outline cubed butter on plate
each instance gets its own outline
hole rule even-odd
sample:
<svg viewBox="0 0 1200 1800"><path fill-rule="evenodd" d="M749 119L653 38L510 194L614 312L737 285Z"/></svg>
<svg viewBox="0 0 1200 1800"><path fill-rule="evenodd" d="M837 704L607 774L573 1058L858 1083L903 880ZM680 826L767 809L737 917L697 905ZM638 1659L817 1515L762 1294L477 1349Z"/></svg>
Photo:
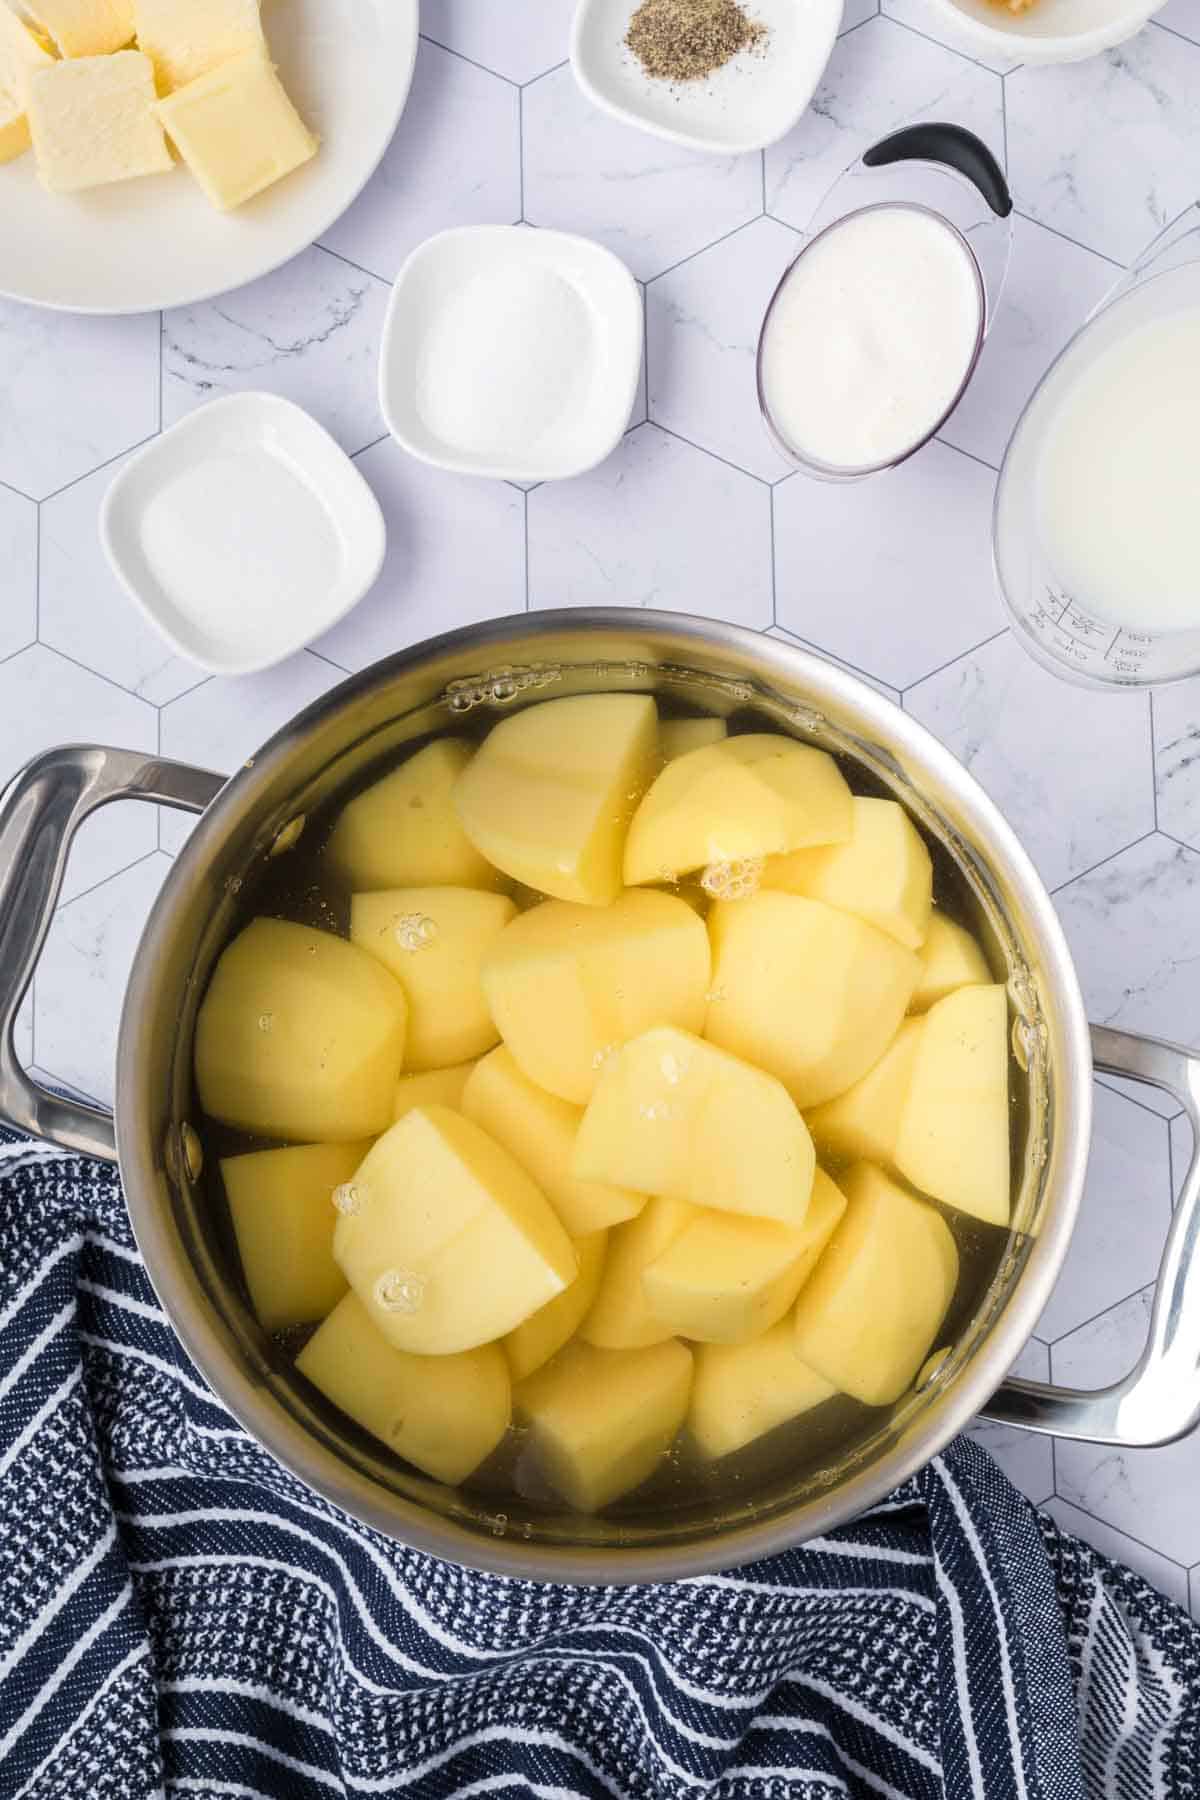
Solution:
<svg viewBox="0 0 1200 1800"><path fill-rule="evenodd" d="M87 56L49 64L31 71L28 87L28 117L40 180L50 192L71 192L171 169L172 163L162 128L154 114L155 90L150 59L135 50L122 50L113 55Z"/></svg>
<svg viewBox="0 0 1200 1800"><path fill-rule="evenodd" d="M157 104L157 114L183 159L213 204L221 210L232 210L297 168L315 154L318 140L303 123L266 55L253 49L234 57L190 82Z"/></svg>
<svg viewBox="0 0 1200 1800"><path fill-rule="evenodd" d="M160 92L165 96L246 50L264 49L259 0L131 0L138 45L152 60Z"/></svg>
<svg viewBox="0 0 1200 1800"><path fill-rule="evenodd" d="M24 9L34 23L54 44L64 58L101 56L119 50L131 42L135 34L133 0L23 0Z"/></svg>
<svg viewBox="0 0 1200 1800"><path fill-rule="evenodd" d="M16 101L9 98L4 92L0 91L0 163L11 161L30 147L30 136L27 117Z"/></svg>
<svg viewBox="0 0 1200 1800"><path fill-rule="evenodd" d="M55 59L18 17L0 0L0 93L23 106L27 101L29 76L36 69L53 66Z"/></svg>

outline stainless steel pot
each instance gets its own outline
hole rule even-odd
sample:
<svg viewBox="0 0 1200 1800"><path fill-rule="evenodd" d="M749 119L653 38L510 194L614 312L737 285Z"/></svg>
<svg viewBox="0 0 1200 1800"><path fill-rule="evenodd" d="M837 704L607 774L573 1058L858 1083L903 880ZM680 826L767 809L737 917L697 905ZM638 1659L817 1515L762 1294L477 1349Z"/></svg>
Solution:
<svg viewBox="0 0 1200 1800"><path fill-rule="evenodd" d="M1090 1037L1071 960L1047 893L1006 822L956 760L917 724L857 679L795 648L737 628L674 615L600 610L518 617L447 635L376 665L302 713L230 779L128 752L75 746L42 755L13 780L0 803L0 1116L65 1148L118 1160L134 1230L157 1294L191 1357L233 1415L288 1468L350 1514L407 1543L460 1562L518 1576L612 1582L671 1578L732 1565L790 1546L853 1517L924 1463L977 1414L1022 1427L1127 1446L1169 1442L1200 1420L1200 1158L1193 1158L1164 1255L1146 1349L1124 1380L1094 1393L1003 1379L1035 1325L1066 1253L1086 1171L1094 1065L1170 1091L1200 1127L1200 1058L1170 1045L1096 1027ZM725 714L752 705L790 732L850 756L906 804L956 863L994 954L1008 970L1017 1059L1026 1072L1014 1234L972 1315L925 1371L918 1390L847 1446L747 1491L704 1490L672 1507L651 1505L613 1521L552 1517L507 1499L506 1511L417 1477L318 1405L250 1315L204 1179L200 1141L192 1128L191 1038L196 1007L214 958L266 859L290 848L321 804L412 738L554 694L618 689L651 691ZM165 883L140 945L122 1015L114 1115L50 1094L23 1071L15 1054L13 1022L39 956L74 831L99 806L134 797L203 814Z"/></svg>

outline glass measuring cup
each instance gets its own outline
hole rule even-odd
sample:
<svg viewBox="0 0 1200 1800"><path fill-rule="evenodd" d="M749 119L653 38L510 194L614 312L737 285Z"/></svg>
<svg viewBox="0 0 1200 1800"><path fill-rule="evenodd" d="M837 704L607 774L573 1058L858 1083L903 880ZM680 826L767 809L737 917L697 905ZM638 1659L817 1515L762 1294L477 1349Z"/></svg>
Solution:
<svg viewBox="0 0 1200 1800"><path fill-rule="evenodd" d="M1022 413L1008 445L997 485L993 522L993 556L998 583L1019 639L1034 658L1058 675L1092 687L1137 687L1178 681L1200 672L1200 569L1195 578L1195 624L1170 629L1143 626L1132 616L1124 623L1112 608L1065 579L1049 553L1039 516L1039 475L1048 435L1067 397L1099 359L1140 329L1186 311L1200 315L1200 204L1195 204L1162 232L1106 295L1050 367Z"/></svg>

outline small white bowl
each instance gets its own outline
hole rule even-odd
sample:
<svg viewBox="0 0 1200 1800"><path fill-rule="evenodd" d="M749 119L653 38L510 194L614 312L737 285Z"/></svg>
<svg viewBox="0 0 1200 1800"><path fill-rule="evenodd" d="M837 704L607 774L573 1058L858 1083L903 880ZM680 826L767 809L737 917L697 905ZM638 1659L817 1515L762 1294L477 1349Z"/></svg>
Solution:
<svg viewBox="0 0 1200 1800"><path fill-rule="evenodd" d="M786 135L808 107L830 57L842 19L842 0L745 0L750 17L766 26L769 34L761 49L741 53L706 80L674 84L647 76L624 40L637 0L577 0L569 57L579 87L596 106L622 121L689 148L724 155L756 152Z"/></svg>
<svg viewBox="0 0 1200 1800"><path fill-rule="evenodd" d="M278 664L334 625L364 596L381 571L387 536L379 503L358 470L329 434L302 407L272 393L244 392L219 398L190 413L134 456L111 483L102 507L99 532L109 563L131 598L176 652L214 675L245 675Z"/></svg>
<svg viewBox="0 0 1200 1800"><path fill-rule="evenodd" d="M380 405L389 430L406 451L429 464L454 472L526 482L568 478L592 468L616 448L628 424L636 393L643 339L642 302L636 281L615 254L586 238L549 230L503 225L454 228L428 239L411 254L396 277L384 326L380 370ZM533 362L505 364L500 354L506 323L523 324L523 300L548 276L554 276L553 293L565 303L563 335L522 349ZM570 389L558 412L538 384L557 378Z"/></svg>
<svg viewBox="0 0 1200 1800"><path fill-rule="evenodd" d="M1164 1L1130 3L1126 0L1037 0L1024 12L1015 14L989 0L929 0L932 10L950 23L963 48L1011 58L1024 64L1041 65L1081 61L1109 49L1135 35Z"/></svg>

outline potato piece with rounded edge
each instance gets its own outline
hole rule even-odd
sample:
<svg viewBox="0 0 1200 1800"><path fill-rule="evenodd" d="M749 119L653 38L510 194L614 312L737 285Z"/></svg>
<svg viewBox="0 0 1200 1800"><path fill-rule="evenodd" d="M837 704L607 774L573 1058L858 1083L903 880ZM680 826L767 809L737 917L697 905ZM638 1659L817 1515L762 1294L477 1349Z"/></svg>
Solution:
<svg viewBox="0 0 1200 1800"><path fill-rule="evenodd" d="M938 1001L962 986L992 984L993 976L982 950L975 938L962 926L934 909L930 919L925 941L920 950L920 973L908 1010L913 1013L922 1013Z"/></svg>
<svg viewBox="0 0 1200 1800"><path fill-rule="evenodd" d="M452 1355L422 1357L396 1348L379 1333L357 1295L347 1294L296 1357L296 1368L339 1408L396 1453L432 1478L452 1485L465 1479L500 1444L511 1419L511 1386L506 1361L499 1347L492 1343Z"/></svg>
<svg viewBox="0 0 1200 1800"><path fill-rule="evenodd" d="M569 1345L562 1355L517 1388L514 1399L517 1416L528 1423L532 1446L546 1479L570 1506L581 1512L596 1512L642 1484L661 1463L686 1415L692 1376L692 1354L673 1340L639 1350L601 1350L580 1342Z"/></svg>
<svg viewBox="0 0 1200 1800"><path fill-rule="evenodd" d="M575 1279L562 1293L524 1321L501 1341L514 1383L523 1380L551 1359L571 1338L593 1303L603 1272L608 1232L598 1231L575 1242L580 1269Z"/></svg>
<svg viewBox="0 0 1200 1800"><path fill-rule="evenodd" d="M353 1211L341 1211L335 1228L334 1255L378 1330L399 1348L430 1356L469 1349L507 1334L574 1281L579 1267L573 1246L544 1196L512 1158L472 1122L442 1106L417 1107L381 1136L355 1174L356 1202Z"/></svg>
<svg viewBox="0 0 1200 1800"><path fill-rule="evenodd" d="M895 1151L896 1166L916 1187L958 1210L992 1224L1007 1225L1010 1214L1010 1138L1008 1072L1009 1034L1007 998L1003 985L963 987L938 1002L925 1014L906 1099L900 1118Z"/></svg>
<svg viewBox="0 0 1200 1800"><path fill-rule="evenodd" d="M879 1061L855 1085L806 1114L806 1122L820 1154L846 1162L863 1160L893 1166L901 1114L907 1095L924 1021L910 1017L902 1022L899 1031Z"/></svg>
<svg viewBox="0 0 1200 1800"><path fill-rule="evenodd" d="M660 760L663 765L688 752L724 740L728 734L726 720L714 717L688 717L659 721L659 742Z"/></svg>
<svg viewBox="0 0 1200 1800"><path fill-rule="evenodd" d="M814 1409L835 1395L837 1388L802 1362L796 1353L794 1321L787 1316L760 1337L742 1344L700 1344L694 1350L694 1377L688 1421L690 1432L702 1454L713 1460L726 1456L784 1423Z"/></svg>
<svg viewBox="0 0 1200 1800"><path fill-rule="evenodd" d="M221 952L198 1013L194 1044L195 1075L201 1107L212 1117L261 1136L310 1142L352 1140L380 1133L390 1120L396 1084L403 1064L408 1008L403 988L373 957L330 933L275 919L257 918L244 928Z"/></svg>
<svg viewBox="0 0 1200 1800"><path fill-rule="evenodd" d="M825 752L778 734L758 733L728 738L674 758L660 773L634 814L625 848L624 877L627 886L667 880L714 863L768 855L848 839L851 829L851 793L834 760Z"/></svg>
<svg viewBox="0 0 1200 1800"><path fill-rule="evenodd" d="M657 709L652 697L630 693L568 696L536 704L495 724L456 786L455 801L465 831L480 853L505 874L555 898L602 907L615 900L621 889L621 863L629 820L654 771L658 756Z"/></svg>
<svg viewBox="0 0 1200 1800"><path fill-rule="evenodd" d="M384 965L403 987L409 1007L405 1068L414 1072L435 1070L480 1056L500 1038L481 984L482 962L517 910L508 896L460 887L410 887L352 895L350 940Z"/></svg>
<svg viewBox="0 0 1200 1800"><path fill-rule="evenodd" d="M706 1343L743 1343L772 1328L791 1307L845 1210L846 1201L829 1177L818 1169L814 1178L812 1200L802 1226L794 1227L704 1210L643 1273L643 1288L650 1311L684 1337Z"/></svg>
<svg viewBox="0 0 1200 1800"><path fill-rule="evenodd" d="M801 1116L780 1081L691 1034L666 1027L641 1034L607 1061L579 1129L572 1164L575 1175L650 1194L670 1195L702 1206L799 1227L809 1206L815 1163L814 1146Z"/></svg>
<svg viewBox="0 0 1200 1800"><path fill-rule="evenodd" d="M461 1110L461 1100L466 1083L478 1063L474 1059L447 1067L401 1076L397 1084L393 1108L393 1124L417 1107L431 1104L442 1105Z"/></svg>
<svg viewBox="0 0 1200 1800"><path fill-rule="evenodd" d="M855 914L915 951L922 945L928 928L932 902L932 865L928 848L904 808L893 800L854 796L852 836L843 844L800 850L766 861L761 886L802 895Z"/></svg>
<svg viewBox="0 0 1200 1800"><path fill-rule="evenodd" d="M257 1319L269 1331L325 1318L346 1291L346 1278L333 1258L333 1236L337 1215L333 1201L334 1190L350 1180L370 1147L370 1139L348 1143L300 1145L221 1158L220 1167L243 1272Z"/></svg>
<svg viewBox="0 0 1200 1800"><path fill-rule="evenodd" d="M951 1301L958 1278L958 1254L952 1234L940 1215L873 1165L860 1162L843 1177L841 1184L849 1204L839 1227L796 1302L794 1347L801 1360L839 1389L870 1406L890 1405L908 1389L934 1342Z"/></svg>
<svg viewBox="0 0 1200 1800"><path fill-rule="evenodd" d="M644 1195L602 1184L578 1180L571 1172L571 1159L583 1110L539 1088L529 1080L503 1044L483 1058L476 1066L463 1094L461 1110L511 1153L544 1192L571 1237L579 1240L636 1216L646 1203Z"/></svg>
<svg viewBox="0 0 1200 1800"><path fill-rule="evenodd" d="M492 946L482 970L483 990L504 1041L524 1073L539 1087L579 1106L589 1101L605 1057L629 1039L657 1024L675 1024L699 1033L703 1026L710 969L709 945L704 923L682 899L658 892L631 889L603 910L557 901L547 901L514 919Z"/></svg>
<svg viewBox="0 0 1200 1800"><path fill-rule="evenodd" d="M348 802L341 810L325 851L340 878L354 891L437 885L497 890L505 880L475 848L462 827L453 797L456 784L475 752L462 738L436 738Z"/></svg>
<svg viewBox="0 0 1200 1800"><path fill-rule="evenodd" d="M918 973L917 955L853 915L803 897L775 891L760 892L743 900L716 903L708 916L713 953L712 990L704 1033L710 1041L777 1076L803 1110L816 1106L849 1088L877 1062L900 1027Z"/></svg>
<svg viewBox="0 0 1200 1800"><path fill-rule="evenodd" d="M644 1272L697 1216L697 1210L686 1202L666 1197L651 1198L640 1216L610 1232L605 1266L596 1297L580 1328L580 1338L600 1348L617 1349L642 1348L662 1342L673 1335L673 1328L656 1317L650 1309L643 1284Z"/></svg>

